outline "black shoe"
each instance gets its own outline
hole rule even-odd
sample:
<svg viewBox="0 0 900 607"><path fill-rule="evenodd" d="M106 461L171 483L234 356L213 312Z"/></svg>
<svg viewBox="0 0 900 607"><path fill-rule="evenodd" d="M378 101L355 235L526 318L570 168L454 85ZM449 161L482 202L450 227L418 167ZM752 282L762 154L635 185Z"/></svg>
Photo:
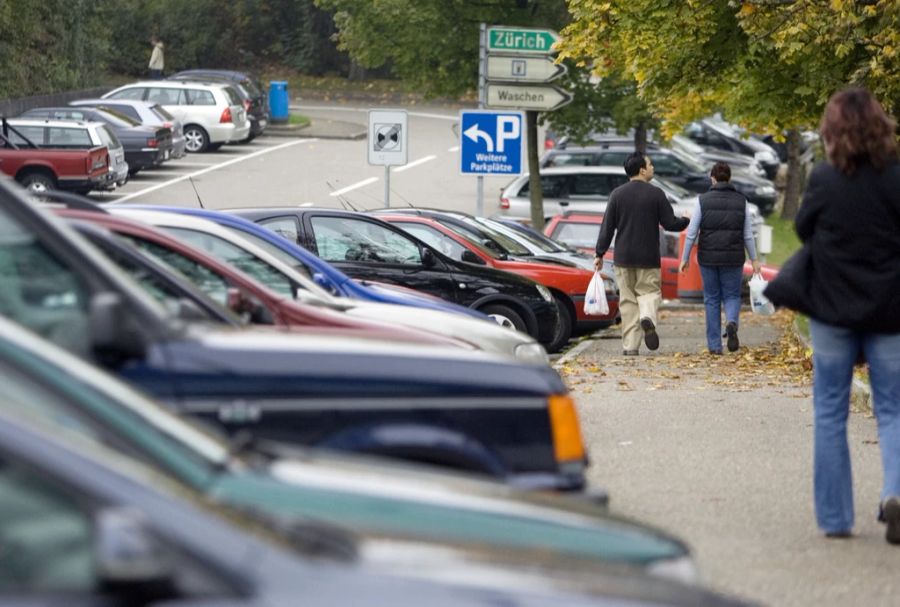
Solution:
<svg viewBox="0 0 900 607"><path fill-rule="evenodd" d="M727 347L730 352L734 352L739 349L740 345L737 333L737 326L735 322L728 322L726 325Z"/></svg>
<svg viewBox="0 0 900 607"><path fill-rule="evenodd" d="M713 355L720 356L723 354L722 350L715 350L709 349L708 351L710 355Z"/></svg>
<svg viewBox="0 0 900 607"><path fill-rule="evenodd" d="M882 512L884 520L887 526L886 533L886 542L896 545L900 544L900 498L896 497L890 497L882 504Z"/></svg>
<svg viewBox="0 0 900 607"><path fill-rule="evenodd" d="M639 355L639 350L634 349L636 350L623 350L623 355L626 356L635 356Z"/></svg>
<svg viewBox="0 0 900 607"><path fill-rule="evenodd" d="M650 350L657 350L659 347L659 338L653 322L649 317L641 318L640 325L644 333L644 340L646 347Z"/></svg>
<svg viewBox="0 0 900 607"><path fill-rule="evenodd" d="M831 539L847 539L852 538L852 532L848 530L843 530L845 531L826 532L824 537Z"/></svg>

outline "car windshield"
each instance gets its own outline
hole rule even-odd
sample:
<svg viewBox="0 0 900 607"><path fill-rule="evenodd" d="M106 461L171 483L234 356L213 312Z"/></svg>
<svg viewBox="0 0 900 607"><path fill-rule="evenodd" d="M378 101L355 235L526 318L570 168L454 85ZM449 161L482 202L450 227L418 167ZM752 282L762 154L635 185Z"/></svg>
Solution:
<svg viewBox="0 0 900 607"><path fill-rule="evenodd" d="M528 256L532 254L527 248L517 241L487 225L481 224L474 219L467 217L463 221L472 226L468 234L468 238L478 241L484 242L485 236L490 240L495 242L508 254L519 256ZM461 226L456 225L450 222L441 221L442 224L458 233L465 233L467 230Z"/></svg>
<svg viewBox="0 0 900 607"><path fill-rule="evenodd" d="M596 246L601 226L601 223L585 223L564 221L558 223L555 227L552 234L552 238L559 241L577 248L586 249L592 249Z"/></svg>
<svg viewBox="0 0 900 607"><path fill-rule="evenodd" d="M695 194L676 184L670 181L656 177L652 182L668 194L680 199L691 197L695 195Z"/></svg>
<svg viewBox="0 0 900 607"><path fill-rule="evenodd" d="M239 94L232 86L227 86L223 89L228 99L230 105L242 105L241 98Z"/></svg>
<svg viewBox="0 0 900 607"><path fill-rule="evenodd" d="M673 149L672 152L680 161L687 165L690 170L694 172L703 173L707 173L707 168L688 153L678 149Z"/></svg>
<svg viewBox="0 0 900 607"><path fill-rule="evenodd" d="M477 221L507 235L511 238L529 243L544 252L550 253L565 252L566 249L547 237L533 232L517 229L489 219L481 218L477 218Z"/></svg>

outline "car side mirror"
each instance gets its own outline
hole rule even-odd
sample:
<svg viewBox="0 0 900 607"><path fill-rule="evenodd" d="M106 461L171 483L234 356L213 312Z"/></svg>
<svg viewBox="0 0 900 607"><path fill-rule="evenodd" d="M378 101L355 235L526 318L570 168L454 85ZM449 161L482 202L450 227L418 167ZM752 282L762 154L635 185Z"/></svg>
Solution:
<svg viewBox="0 0 900 607"><path fill-rule="evenodd" d="M570 205L569 201L564 200L562 200L558 202L561 207L566 207Z"/></svg>
<svg viewBox="0 0 900 607"><path fill-rule="evenodd" d="M94 550L97 575L104 591L121 596L151 596L158 600L174 596L174 565L167 552L148 527L143 515L139 511L126 508L104 508L94 516Z"/></svg>
<svg viewBox="0 0 900 607"><path fill-rule="evenodd" d="M461 261L481 265L486 265L486 262L480 257L476 254L470 250L467 249L462 252L461 257Z"/></svg>
<svg viewBox="0 0 900 607"><path fill-rule="evenodd" d="M102 292L93 296L89 305L88 320L92 346L95 353L104 363L117 364L128 359L139 359L144 357L146 353L146 345L141 335L135 331L129 330L131 324L128 320L128 313L120 295L112 292Z"/></svg>
<svg viewBox="0 0 900 607"><path fill-rule="evenodd" d="M430 268L435 266L437 262L437 258L436 257L431 249L426 247L422 251L422 265L425 267Z"/></svg>

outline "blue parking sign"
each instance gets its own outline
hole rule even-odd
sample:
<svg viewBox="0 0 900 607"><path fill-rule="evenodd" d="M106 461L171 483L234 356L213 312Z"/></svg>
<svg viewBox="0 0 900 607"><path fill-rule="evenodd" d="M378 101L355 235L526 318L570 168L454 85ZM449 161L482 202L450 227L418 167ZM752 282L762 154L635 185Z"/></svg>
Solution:
<svg viewBox="0 0 900 607"><path fill-rule="evenodd" d="M464 174L485 175L520 175L523 171L523 161L524 117L521 112L478 110L466 110L460 112L460 172Z"/></svg>

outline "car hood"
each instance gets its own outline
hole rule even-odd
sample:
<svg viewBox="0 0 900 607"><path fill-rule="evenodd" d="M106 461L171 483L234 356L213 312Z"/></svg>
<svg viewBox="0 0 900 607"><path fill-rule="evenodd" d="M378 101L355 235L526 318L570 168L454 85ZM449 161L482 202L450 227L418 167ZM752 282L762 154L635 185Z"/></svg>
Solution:
<svg viewBox="0 0 900 607"><path fill-rule="evenodd" d="M505 357L480 351L420 344L400 343L384 339L350 336L339 330L317 329L299 332L265 331L200 326L191 328L183 335L164 344L169 366L185 380L182 388L195 394L244 396L295 397L300 393L305 397L415 398L442 397L450 394L462 398L476 396L507 398L561 394L567 391L558 374L550 367L520 364Z"/></svg>
<svg viewBox="0 0 900 607"><path fill-rule="evenodd" d="M515 357L517 348L521 345L538 344L535 340L525 334L502 327L488 318L480 320L446 312L422 308L370 302L347 300L348 306L345 310L350 316L398 324L466 341L485 351Z"/></svg>

